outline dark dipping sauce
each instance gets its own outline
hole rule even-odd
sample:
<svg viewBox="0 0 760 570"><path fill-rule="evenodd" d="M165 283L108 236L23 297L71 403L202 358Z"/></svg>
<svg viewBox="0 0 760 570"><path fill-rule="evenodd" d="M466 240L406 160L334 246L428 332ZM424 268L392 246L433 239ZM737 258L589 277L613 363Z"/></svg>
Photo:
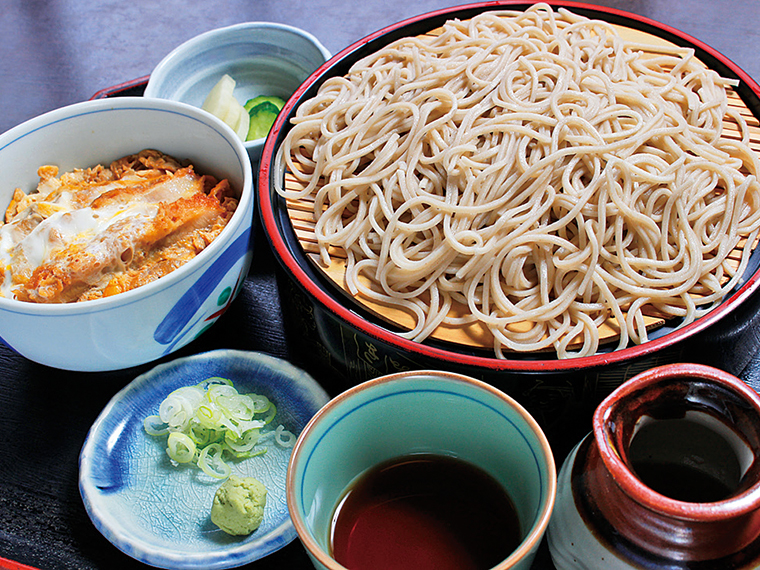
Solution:
<svg viewBox="0 0 760 570"><path fill-rule="evenodd" d="M684 465L669 463L642 462L634 465L635 473L643 483L653 490L669 498L681 501L696 503L705 503L726 500L734 490L717 477L712 476L699 469Z"/></svg>
<svg viewBox="0 0 760 570"><path fill-rule="evenodd" d="M331 534L332 556L349 570L487 570L507 558L521 543L521 534L519 520L512 501L502 486L482 469L462 460L442 455L416 454L401 457L376 466L360 477L344 496L333 514Z"/></svg>
<svg viewBox="0 0 760 570"><path fill-rule="evenodd" d="M642 483L654 491L674 500L696 503L705 503L725 500L739 488L742 477L742 469L736 453L725 437L707 425L684 418L670 418L651 421L639 429L629 445L628 453L631 469Z"/></svg>

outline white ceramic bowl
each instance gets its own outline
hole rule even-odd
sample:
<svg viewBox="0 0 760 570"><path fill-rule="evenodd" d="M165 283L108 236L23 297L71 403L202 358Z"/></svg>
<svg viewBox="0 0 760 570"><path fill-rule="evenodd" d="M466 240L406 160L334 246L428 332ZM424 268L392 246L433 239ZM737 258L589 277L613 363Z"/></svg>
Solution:
<svg viewBox="0 0 760 570"><path fill-rule="evenodd" d="M252 225L254 205L252 171L245 148L230 128L209 114L182 103L152 99L126 97L89 101L58 109L30 120L0 135L0 211L5 211L17 186L27 192L35 188L39 181L36 169L45 164L56 164L61 172L103 164L146 148L153 148L180 159L190 160L198 171L226 179L241 193L239 205L228 225L212 243L194 259L167 275L142 287L103 299L67 304L35 304L0 297L0 338L22 355L39 363L68 370L97 371L121 369L155 360L182 347L208 327L236 295L250 265L252 253Z"/></svg>
<svg viewBox="0 0 760 570"><path fill-rule="evenodd" d="M307 77L330 58L330 53L314 36L298 28L270 22L247 22L205 32L178 46L163 59L152 72L143 96L176 100L200 107L212 88L224 74L228 74L236 81L235 96L241 104L258 95L277 96L286 101ZM252 161L259 159L265 138L244 142Z"/></svg>

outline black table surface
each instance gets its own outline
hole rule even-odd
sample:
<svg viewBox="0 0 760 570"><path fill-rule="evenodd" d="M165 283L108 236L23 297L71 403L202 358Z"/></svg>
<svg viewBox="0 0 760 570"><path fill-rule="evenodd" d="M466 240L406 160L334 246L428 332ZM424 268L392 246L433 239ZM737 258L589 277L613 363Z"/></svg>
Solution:
<svg viewBox="0 0 760 570"><path fill-rule="evenodd" d="M177 45L206 30L245 21L273 21L297 26L314 34L333 54L386 25L429 11L463 3L446 0L204 0L3 0L0 6L0 133L45 111L88 99L102 90L149 75L154 66ZM118 551L95 529L86 514L78 490L78 455L90 426L112 396L135 377L157 363L110 373L79 373L62 371L34 364L0 344L0 568L105 569L146 567ZM689 34L727 56L757 81L760 77L760 3L756 0L610 0L587 2L639 14ZM301 364L309 357L289 348L283 324L273 256L263 235L258 234L254 261L242 293L226 313L206 334L167 359L222 348L262 351ZM249 565L250 569L295 570L312 568L297 540L280 551ZM760 377L760 341L750 345L741 377L756 388ZM533 568L550 569L552 565L544 543ZM331 393L330 378L318 378ZM591 426L581 425L572 427L582 434Z"/></svg>

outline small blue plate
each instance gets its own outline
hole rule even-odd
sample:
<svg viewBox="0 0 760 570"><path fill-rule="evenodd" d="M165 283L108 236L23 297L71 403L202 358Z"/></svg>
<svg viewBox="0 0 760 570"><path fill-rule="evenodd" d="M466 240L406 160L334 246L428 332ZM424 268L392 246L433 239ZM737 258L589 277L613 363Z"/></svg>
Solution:
<svg viewBox="0 0 760 570"><path fill-rule="evenodd" d="M194 466L173 466L165 452L166 438L149 436L143 429L144 417L157 413L159 404L174 389L195 384L214 375L231 379L239 392L264 394L276 404L277 414L272 425L282 424L297 436L311 418L329 399L327 393L305 372L284 361L261 353L229 350L220 350L175 360L159 366L138 377L114 396L91 427L82 449L79 461L79 488L87 513L98 530L121 551L146 564L166 569L219 569L237 567L254 561L281 548L297 537L287 509L285 483L290 450L272 444L264 455L230 463L233 474L258 478L268 490L264 520L257 530L245 537L230 536L216 527L209 518L213 497L221 482L207 476Z"/></svg>

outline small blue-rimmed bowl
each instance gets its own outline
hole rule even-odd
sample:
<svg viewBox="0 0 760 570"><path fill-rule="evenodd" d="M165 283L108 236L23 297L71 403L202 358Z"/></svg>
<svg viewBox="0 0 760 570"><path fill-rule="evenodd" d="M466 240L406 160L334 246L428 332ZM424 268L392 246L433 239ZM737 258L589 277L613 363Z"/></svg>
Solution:
<svg viewBox="0 0 760 570"><path fill-rule="evenodd" d="M330 554L329 537L335 507L354 481L373 466L396 457L418 453L454 456L481 468L502 484L516 507L523 537L522 542L512 554L496 566L496 570L529 568L549 521L556 493L556 472L552 451L539 425L516 401L490 385L466 376L446 372L427 370L388 375L357 385L333 399L314 416L299 437L290 460L287 483L287 500L292 521L315 567L320 570L343 570Z"/></svg>
<svg viewBox="0 0 760 570"><path fill-rule="evenodd" d="M171 101L138 97L124 97L83 102L58 109L32 119L0 135L0 213L9 205L16 187L27 193L35 189L40 181L36 171L43 165L57 165L60 173L101 164L107 166L112 161L145 149L155 149L181 160L190 160L197 172L228 180L239 195L239 204L232 218L216 239L193 259L164 277L135 289L105 298L69 304L36 304L0 297L0 339L20 354L34 361L57 368L82 371L101 371L127 368L158 359L182 347L207 329L224 311L240 289L251 262L254 202L252 168L243 144L231 129L215 117L187 104Z"/></svg>
<svg viewBox="0 0 760 570"><path fill-rule="evenodd" d="M276 96L286 101L310 75L330 58L330 53L313 35L299 28L274 22L245 22L211 30L192 38L174 49L160 61L151 74L144 95L183 102L200 107L213 87L225 73L236 81L235 96L241 104L257 96ZM244 142L251 160L258 161L266 138L261 138Z"/></svg>

